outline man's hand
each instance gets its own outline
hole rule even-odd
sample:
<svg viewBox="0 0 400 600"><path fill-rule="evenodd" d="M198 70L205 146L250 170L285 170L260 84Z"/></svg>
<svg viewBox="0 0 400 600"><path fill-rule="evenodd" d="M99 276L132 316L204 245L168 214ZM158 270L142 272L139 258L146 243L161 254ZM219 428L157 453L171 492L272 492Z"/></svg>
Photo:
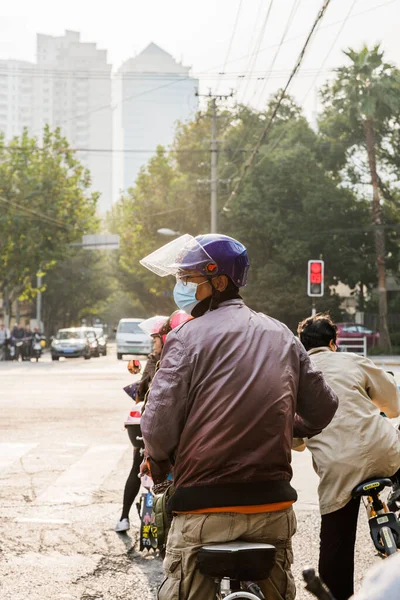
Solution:
<svg viewBox="0 0 400 600"><path fill-rule="evenodd" d="M150 464L149 459L144 459L140 466L140 476L148 475L151 476Z"/></svg>

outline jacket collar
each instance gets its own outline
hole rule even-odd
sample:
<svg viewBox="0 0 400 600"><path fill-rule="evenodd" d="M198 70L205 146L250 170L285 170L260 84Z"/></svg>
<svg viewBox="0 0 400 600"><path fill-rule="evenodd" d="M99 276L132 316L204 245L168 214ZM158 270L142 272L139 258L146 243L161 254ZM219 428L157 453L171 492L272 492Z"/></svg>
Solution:
<svg viewBox="0 0 400 600"><path fill-rule="evenodd" d="M310 349L308 352L309 355L311 355L323 352L331 352L330 348L326 346L322 346L324 347L319 347Z"/></svg>
<svg viewBox="0 0 400 600"><path fill-rule="evenodd" d="M244 303L243 299L239 298L233 298L235 299L226 300L220 303L218 307L222 307L234 305L243 305Z"/></svg>

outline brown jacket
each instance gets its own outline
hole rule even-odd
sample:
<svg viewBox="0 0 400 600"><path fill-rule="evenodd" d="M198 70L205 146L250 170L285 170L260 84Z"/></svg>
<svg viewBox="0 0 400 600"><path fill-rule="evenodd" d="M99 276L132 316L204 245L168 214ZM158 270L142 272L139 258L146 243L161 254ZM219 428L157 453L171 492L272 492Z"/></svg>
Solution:
<svg viewBox="0 0 400 600"><path fill-rule="evenodd" d="M160 462L170 459L174 464L174 477L176 490L171 507L176 511L226 506L263 504L297 499L296 493L291 486L291 446L294 427L296 436L305 437L319 433L331 420L337 408L337 397L325 382L320 372L313 367L303 346L282 323L251 310L240 300L231 300L221 304L219 308L187 323L169 334L163 352L159 370L153 381L146 410L141 421L142 431L148 453L153 460Z"/></svg>

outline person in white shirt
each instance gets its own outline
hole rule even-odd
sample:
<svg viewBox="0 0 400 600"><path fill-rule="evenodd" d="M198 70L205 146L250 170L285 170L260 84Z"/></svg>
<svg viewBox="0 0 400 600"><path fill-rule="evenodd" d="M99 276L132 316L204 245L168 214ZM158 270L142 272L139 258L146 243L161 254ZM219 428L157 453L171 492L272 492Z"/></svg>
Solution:
<svg viewBox="0 0 400 600"><path fill-rule="evenodd" d="M339 399L338 409L329 425L320 433L304 441L312 455L314 468L320 479L318 491L321 520L319 573L337 600L346 600L354 594L354 553L360 498L352 498L352 490L360 483L372 477L392 477L396 485L400 467L400 431L394 428L389 419L400 415L400 396L395 378L377 366L367 358L354 353L337 352L337 328L328 314L320 314L300 322L298 329L299 338L316 367L320 369L326 382L336 393ZM381 416L382 411L388 418Z"/></svg>
<svg viewBox="0 0 400 600"><path fill-rule="evenodd" d="M7 346L9 342L10 336L10 331L6 328L4 324L0 324L0 361L6 360L7 352Z"/></svg>

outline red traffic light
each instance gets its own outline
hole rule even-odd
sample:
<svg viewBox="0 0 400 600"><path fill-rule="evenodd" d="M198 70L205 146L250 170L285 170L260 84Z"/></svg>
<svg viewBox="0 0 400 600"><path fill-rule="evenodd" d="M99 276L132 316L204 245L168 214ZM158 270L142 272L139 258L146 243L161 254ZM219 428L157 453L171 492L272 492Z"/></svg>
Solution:
<svg viewBox="0 0 400 600"><path fill-rule="evenodd" d="M309 260L308 263L307 291L309 296L323 296L324 292L324 261L320 260Z"/></svg>
<svg viewBox="0 0 400 600"><path fill-rule="evenodd" d="M310 271L313 273L321 273L322 271L322 266L321 261L312 261L310 265Z"/></svg>

